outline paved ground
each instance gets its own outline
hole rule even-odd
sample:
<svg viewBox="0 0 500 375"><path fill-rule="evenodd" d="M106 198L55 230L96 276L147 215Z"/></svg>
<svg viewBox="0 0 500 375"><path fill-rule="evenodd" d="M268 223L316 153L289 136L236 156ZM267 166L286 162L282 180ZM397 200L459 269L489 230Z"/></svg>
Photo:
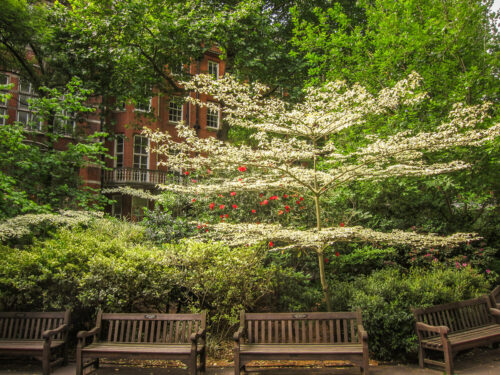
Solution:
<svg viewBox="0 0 500 375"><path fill-rule="evenodd" d="M477 349L461 354L455 359L456 375L500 375L500 348L495 349ZM183 375L187 372L181 368L136 367L107 364L98 370L97 375ZM303 367L288 367L286 368L267 368L263 371L254 372L254 374L283 375L319 374L344 375L360 375L359 367L326 367L318 369ZM370 374L379 375L442 375L442 371L430 369L421 369L416 365L392 365L384 364L370 366ZM17 361L13 362L5 360L0 360L0 375L41 375L41 366L36 363L25 363ZM233 367L213 367L207 369L206 375L234 375ZM57 368L52 375L75 375L75 363L70 363L70 365L62 368Z"/></svg>

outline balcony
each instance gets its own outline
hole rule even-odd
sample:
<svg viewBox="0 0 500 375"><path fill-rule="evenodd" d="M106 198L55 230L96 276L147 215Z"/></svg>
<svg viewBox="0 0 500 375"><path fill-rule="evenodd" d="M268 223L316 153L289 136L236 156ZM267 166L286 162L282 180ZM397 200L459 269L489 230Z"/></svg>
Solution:
<svg viewBox="0 0 500 375"><path fill-rule="evenodd" d="M165 184L169 182L174 182L174 180L181 178L175 176L170 173L164 171L123 167L103 171L103 181L105 186L114 185L150 185Z"/></svg>

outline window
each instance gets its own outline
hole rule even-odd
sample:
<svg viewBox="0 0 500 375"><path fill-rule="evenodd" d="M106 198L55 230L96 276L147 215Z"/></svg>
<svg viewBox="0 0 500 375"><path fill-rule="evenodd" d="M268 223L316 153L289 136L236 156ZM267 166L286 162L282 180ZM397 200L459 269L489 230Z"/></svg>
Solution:
<svg viewBox="0 0 500 375"><path fill-rule="evenodd" d="M121 168L125 165L123 164L124 148L124 134L119 134L121 135L117 135L117 137L115 140L115 152L114 154L116 159L115 160L115 168Z"/></svg>
<svg viewBox="0 0 500 375"><path fill-rule="evenodd" d="M219 123L220 113L219 109L217 109L207 108L207 119L206 124L208 128L213 128L218 129L219 127Z"/></svg>
<svg viewBox="0 0 500 375"><path fill-rule="evenodd" d="M0 97L0 125L5 125L8 113L7 112L7 107L8 101L5 97L3 101ZM3 85L7 85L9 82L8 76L4 74L0 74L0 84ZM7 93L2 91L0 94L5 94Z"/></svg>
<svg viewBox="0 0 500 375"><path fill-rule="evenodd" d="M180 103L172 102L172 100L169 104L169 121L173 123L177 123L182 121L183 109L183 105Z"/></svg>
<svg viewBox="0 0 500 375"><path fill-rule="evenodd" d="M150 98L145 102L139 103L135 103L135 111L144 112L150 112L151 110L151 106L152 98Z"/></svg>
<svg viewBox="0 0 500 375"><path fill-rule="evenodd" d="M72 136L75 134L76 126L76 115L72 112L67 111L63 111L54 117L53 128L54 133L68 136Z"/></svg>
<svg viewBox="0 0 500 375"><path fill-rule="evenodd" d="M146 182L148 179L148 163L149 159L147 149L149 145L149 140L147 137L136 135L134 138L134 162L133 166L134 168L134 173L133 180L137 182Z"/></svg>
<svg viewBox="0 0 500 375"><path fill-rule="evenodd" d="M32 83L26 80L21 78L19 82L19 90L18 103L17 120L25 125L28 129L37 131L41 131L42 125L41 121L37 119L36 113L33 112L30 108L29 103L31 99L37 96L35 92L34 87Z"/></svg>
<svg viewBox="0 0 500 375"><path fill-rule="evenodd" d="M218 79L219 75L219 64L216 62L208 60L208 74L214 76L215 79Z"/></svg>

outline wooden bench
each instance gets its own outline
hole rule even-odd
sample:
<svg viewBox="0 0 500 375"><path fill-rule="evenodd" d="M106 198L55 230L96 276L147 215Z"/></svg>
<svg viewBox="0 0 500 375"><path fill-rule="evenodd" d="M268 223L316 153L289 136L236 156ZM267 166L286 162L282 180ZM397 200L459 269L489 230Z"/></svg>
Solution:
<svg viewBox="0 0 500 375"><path fill-rule="evenodd" d="M447 374L453 374L453 358L460 350L491 344L500 341L500 324L495 323L495 316L500 316L500 310L491 308L491 303L488 296L452 303L439 305L426 308L412 309L416 320L416 328L419 344L419 364L422 369L425 364L436 365L444 368ZM444 362L426 358L424 354L426 350L438 351L443 352Z"/></svg>
<svg viewBox="0 0 500 375"><path fill-rule="evenodd" d="M198 370L204 372L206 359L206 313L194 314L118 313L103 313L99 311L97 317L96 326L89 331L82 331L77 334L76 369L77 375L82 375L84 367L94 366L97 370L100 358L179 360L186 364L190 374L197 374ZM87 342L92 339L90 344Z"/></svg>
<svg viewBox="0 0 500 375"><path fill-rule="evenodd" d="M48 375L52 367L61 364L66 365L68 361L67 349L70 314L69 310L60 312L0 312L0 354L12 356L22 355L40 358L42 362L43 374Z"/></svg>
<svg viewBox="0 0 500 375"><path fill-rule="evenodd" d="M367 375L369 370L368 337L362 325L362 317L361 312L340 312L274 313L246 313L242 311L240 318L240 326L234 337L234 362L235 374L239 375L249 361L257 360L348 360L361 367Z"/></svg>

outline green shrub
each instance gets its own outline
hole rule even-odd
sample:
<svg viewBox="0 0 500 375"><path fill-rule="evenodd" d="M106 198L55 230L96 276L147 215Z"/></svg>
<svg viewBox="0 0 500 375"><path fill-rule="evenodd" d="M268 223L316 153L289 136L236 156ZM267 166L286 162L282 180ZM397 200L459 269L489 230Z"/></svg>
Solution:
<svg viewBox="0 0 500 375"><path fill-rule="evenodd" d="M414 320L410 307L424 307L471 298L487 293L489 289L489 285L485 277L472 268L468 267L458 270L435 265L429 269L415 268L407 272L392 268L376 271L368 277L362 277L351 284L349 306L352 310L361 309L363 313L364 325L368 332L370 349L373 354L373 358L385 360L403 359L407 360L416 355L416 336L414 332Z"/></svg>
<svg viewBox="0 0 500 375"><path fill-rule="evenodd" d="M4 246L0 247L0 308L4 310L56 310L68 308L72 310L77 328L81 328L84 321L91 325L90 317L98 307L115 312L148 311L168 311L174 308L180 311L193 311L208 310L212 332L224 336L238 319L240 309L255 310L258 303L274 291L277 267L264 264L264 253L255 248L230 249L220 244L206 244L188 241L175 245L157 246L145 240L143 226L100 218L88 228L59 229L51 238L37 242L23 250L15 249Z"/></svg>
<svg viewBox="0 0 500 375"><path fill-rule="evenodd" d="M156 207L154 210L146 210L144 218L141 223L145 228L145 234L147 239L157 244L170 243L176 243L184 238L192 236L195 232L196 225L190 223L184 218L179 216L175 217L168 211L164 211Z"/></svg>

